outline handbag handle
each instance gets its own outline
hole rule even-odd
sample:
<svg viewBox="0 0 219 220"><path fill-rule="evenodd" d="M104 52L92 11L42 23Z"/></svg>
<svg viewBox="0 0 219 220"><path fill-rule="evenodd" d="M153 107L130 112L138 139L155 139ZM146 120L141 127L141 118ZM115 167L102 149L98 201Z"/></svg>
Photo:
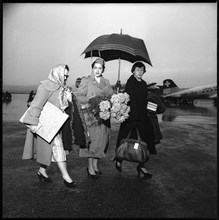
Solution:
<svg viewBox="0 0 219 220"><path fill-rule="evenodd" d="M141 138L137 127L136 126L137 136L137 140L140 141L141 141ZM130 136L132 131L134 128L132 128L129 133L126 139L129 139Z"/></svg>

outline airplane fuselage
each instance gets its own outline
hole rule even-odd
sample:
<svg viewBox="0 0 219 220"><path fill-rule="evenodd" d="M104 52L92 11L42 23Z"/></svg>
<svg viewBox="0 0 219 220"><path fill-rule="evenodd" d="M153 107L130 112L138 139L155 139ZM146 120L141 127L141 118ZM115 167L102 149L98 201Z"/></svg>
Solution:
<svg viewBox="0 0 219 220"><path fill-rule="evenodd" d="M201 99L216 98L215 96L217 93L217 86L216 84L212 84L210 85L204 86L200 86L188 89L178 91L164 96L166 98L170 97L174 98L178 98L185 99L183 98L196 99Z"/></svg>

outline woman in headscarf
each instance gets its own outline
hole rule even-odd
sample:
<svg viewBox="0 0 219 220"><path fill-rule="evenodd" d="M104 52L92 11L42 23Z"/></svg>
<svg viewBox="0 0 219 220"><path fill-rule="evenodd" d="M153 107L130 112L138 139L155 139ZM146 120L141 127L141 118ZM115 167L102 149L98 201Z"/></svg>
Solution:
<svg viewBox="0 0 219 220"><path fill-rule="evenodd" d="M86 116L85 118L88 129L89 136L91 141L88 148L80 148L79 153L79 157L88 157L88 163L87 172L89 177L96 178L103 173L99 169L98 164L100 159L105 157L105 154L109 145L110 131L110 122L108 119L106 123L99 124L91 123L92 118L90 122ZM91 64L92 70L91 75L83 78L82 79L78 89L75 93L75 95L79 103L86 105L89 101L91 99L101 95L104 96L112 96L113 92L108 79L107 79L102 75L104 71L105 67L105 62L102 58L98 58Z"/></svg>
<svg viewBox="0 0 219 220"><path fill-rule="evenodd" d="M64 64L59 64L51 70L47 80L41 81L34 98L27 113L23 119L23 123L31 125L31 129L28 129L22 159L29 159L36 158L36 161L41 165L37 173L38 177L40 181L50 182L52 181L48 176L46 172L46 168L51 165L51 161L56 162L61 172L64 184L68 187L72 188L76 186L76 184L69 175L66 165L66 156L68 153L64 148L62 138L62 131L60 130L50 143L47 142L35 133L35 129L39 122L39 117L44 106L48 101L64 112L69 103L68 100L71 101L72 96L69 87L66 86L66 82L68 77L69 67Z"/></svg>

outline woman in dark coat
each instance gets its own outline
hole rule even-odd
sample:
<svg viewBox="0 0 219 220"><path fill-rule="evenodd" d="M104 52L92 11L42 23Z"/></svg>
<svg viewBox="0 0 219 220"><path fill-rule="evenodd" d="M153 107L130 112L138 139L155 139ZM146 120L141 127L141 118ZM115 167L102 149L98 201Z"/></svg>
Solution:
<svg viewBox="0 0 219 220"><path fill-rule="evenodd" d="M140 136L143 141L147 143L148 149L150 154L156 154L155 141L155 137L153 127L150 118L147 113L147 100L148 92L147 83L141 78L146 71L145 65L140 62L136 62L133 66L131 72L133 73L127 81L125 88L125 92L129 93L130 99L129 103L130 107L130 117L121 124L117 139L116 148L118 148L122 139L126 138L131 129L133 129L130 138L137 139L137 134L136 129L132 128L137 128L139 132ZM138 176L142 172L146 178L151 178L152 176L146 169L144 163L140 163L137 167ZM117 170L121 172L122 161L115 158L116 162L116 166Z"/></svg>

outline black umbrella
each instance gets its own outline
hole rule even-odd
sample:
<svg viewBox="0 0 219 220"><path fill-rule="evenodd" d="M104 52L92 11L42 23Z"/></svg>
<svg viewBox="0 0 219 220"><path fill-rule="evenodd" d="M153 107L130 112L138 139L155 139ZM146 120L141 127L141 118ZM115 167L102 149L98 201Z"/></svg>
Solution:
<svg viewBox="0 0 219 220"><path fill-rule="evenodd" d="M118 79L119 81L120 71L120 59L126 60L132 63L136 62L137 61L142 61L147 63L152 66L146 47L143 40L138 38L136 38L126 34L117 34L113 33L115 34L104 35L100 36L90 43L86 49L84 50L82 54L86 54L84 58L93 57L100 57L104 59L105 61L109 61L119 59L119 70Z"/></svg>

